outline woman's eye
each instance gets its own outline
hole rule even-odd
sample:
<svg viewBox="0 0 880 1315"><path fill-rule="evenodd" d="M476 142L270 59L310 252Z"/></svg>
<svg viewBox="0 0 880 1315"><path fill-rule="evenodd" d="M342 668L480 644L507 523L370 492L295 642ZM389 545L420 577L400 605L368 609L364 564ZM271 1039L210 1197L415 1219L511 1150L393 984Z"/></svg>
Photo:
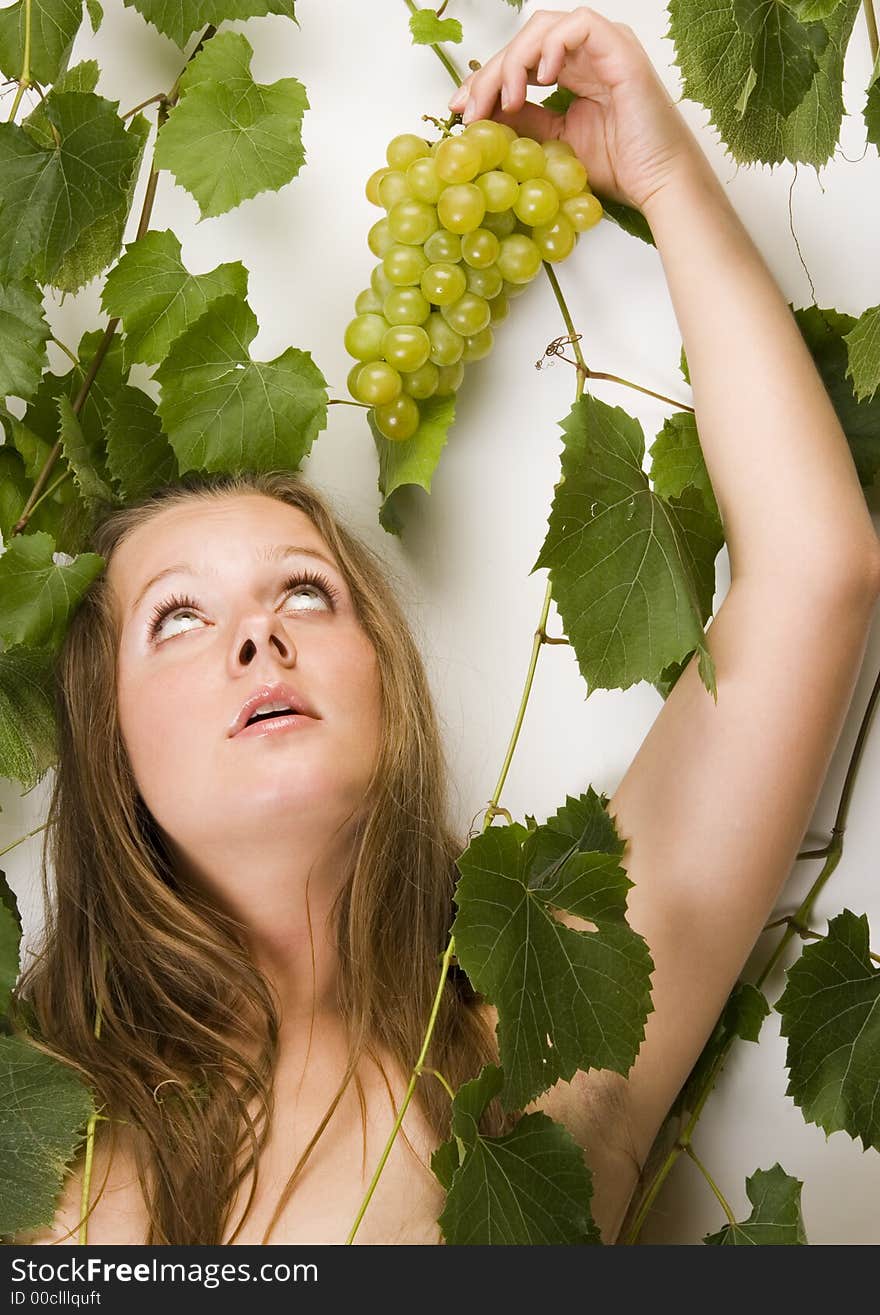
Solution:
<svg viewBox="0 0 880 1315"><path fill-rule="evenodd" d="M298 608L294 610L307 610L326 609L328 605L326 601L322 596L320 589L310 585L301 585L294 588L287 596L286 605L290 604L293 600L298 599L304 600L309 606L302 608Z"/></svg>
<svg viewBox="0 0 880 1315"><path fill-rule="evenodd" d="M167 615L159 620L154 629L154 635L168 636L178 633L184 633L191 627L187 627L183 630L173 629L174 624L181 621L200 621L199 617L188 611L178 611Z"/></svg>

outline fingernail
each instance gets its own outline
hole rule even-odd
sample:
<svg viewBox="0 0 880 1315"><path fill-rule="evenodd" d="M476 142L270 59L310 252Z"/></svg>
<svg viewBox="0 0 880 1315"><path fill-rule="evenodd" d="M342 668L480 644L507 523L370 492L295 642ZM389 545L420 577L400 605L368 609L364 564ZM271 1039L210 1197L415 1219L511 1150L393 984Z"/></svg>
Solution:
<svg viewBox="0 0 880 1315"><path fill-rule="evenodd" d="M542 58L538 66L536 75L538 82L543 81L546 74L546 62L544 58Z"/></svg>
<svg viewBox="0 0 880 1315"><path fill-rule="evenodd" d="M458 110L464 102L466 97L466 90L462 84L448 102L448 108L452 110Z"/></svg>
<svg viewBox="0 0 880 1315"><path fill-rule="evenodd" d="M508 109L510 97L508 89L506 86L502 86L500 97L501 106L504 111Z"/></svg>

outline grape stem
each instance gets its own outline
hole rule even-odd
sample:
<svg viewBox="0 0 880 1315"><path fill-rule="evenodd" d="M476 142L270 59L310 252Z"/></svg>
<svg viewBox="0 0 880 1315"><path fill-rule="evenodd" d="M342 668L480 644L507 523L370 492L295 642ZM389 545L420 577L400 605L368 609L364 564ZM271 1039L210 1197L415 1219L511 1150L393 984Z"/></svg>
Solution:
<svg viewBox="0 0 880 1315"><path fill-rule="evenodd" d="M31 19L31 0L24 0L25 8L25 29L23 53L23 64L22 71L9 116L8 121L13 122L25 90L30 84Z"/></svg>
<svg viewBox="0 0 880 1315"><path fill-rule="evenodd" d="M431 48L454 80L456 87L460 85L464 79L453 61L437 43L431 43ZM411 0L403 0L407 7L413 15L421 12L419 7Z"/></svg>
<svg viewBox="0 0 880 1315"><path fill-rule="evenodd" d="M878 49L880 49L880 42L878 42L878 28L873 6L873 0L862 0L863 9L865 16L872 59L876 61L878 57Z"/></svg>

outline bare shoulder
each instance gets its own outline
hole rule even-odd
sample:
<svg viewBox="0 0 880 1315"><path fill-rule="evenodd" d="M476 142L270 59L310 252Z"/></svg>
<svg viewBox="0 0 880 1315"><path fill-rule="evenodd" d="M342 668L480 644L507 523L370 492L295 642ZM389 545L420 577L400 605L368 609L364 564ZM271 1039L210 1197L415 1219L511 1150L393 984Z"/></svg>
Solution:
<svg viewBox="0 0 880 1315"><path fill-rule="evenodd" d="M605 1245L614 1244L639 1179L640 1166L630 1134L626 1078L612 1070L577 1071L570 1081L560 1081L524 1108L526 1113L541 1111L565 1126L582 1150L592 1179L591 1213ZM498 1015L496 1007L485 1001L478 1007L493 1029L497 1026ZM573 926L586 925L572 915L560 914L561 919Z"/></svg>
<svg viewBox="0 0 880 1315"><path fill-rule="evenodd" d="M146 1237L148 1224L146 1210L139 1184L133 1149L127 1137L117 1134L116 1148L111 1159L109 1138L95 1145L90 1180L89 1203L94 1205L87 1224L87 1245L129 1244L135 1236ZM52 1224L19 1233L13 1239L14 1245L78 1245L82 1212L82 1198L85 1158L84 1148L69 1169L61 1190Z"/></svg>

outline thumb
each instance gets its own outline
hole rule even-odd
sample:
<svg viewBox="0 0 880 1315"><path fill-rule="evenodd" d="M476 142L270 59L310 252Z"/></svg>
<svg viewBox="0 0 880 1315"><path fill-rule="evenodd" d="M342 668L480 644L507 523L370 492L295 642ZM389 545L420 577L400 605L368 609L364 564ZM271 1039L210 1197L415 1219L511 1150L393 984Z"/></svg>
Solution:
<svg viewBox="0 0 880 1315"><path fill-rule="evenodd" d="M526 101L520 109L510 112L506 112L497 107L490 116L496 121L511 127L521 136L527 136L539 141L559 138L563 130L565 115Z"/></svg>

